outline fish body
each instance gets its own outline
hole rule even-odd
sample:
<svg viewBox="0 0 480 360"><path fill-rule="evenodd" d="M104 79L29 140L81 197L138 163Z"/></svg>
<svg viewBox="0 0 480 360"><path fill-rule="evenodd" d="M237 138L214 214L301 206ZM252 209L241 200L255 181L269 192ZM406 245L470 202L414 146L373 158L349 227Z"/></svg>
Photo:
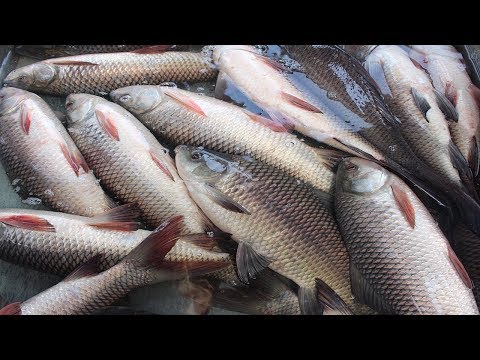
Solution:
<svg viewBox="0 0 480 360"><path fill-rule="evenodd" d="M137 226L133 219L131 207L126 205L114 209L105 215L90 218L46 211L11 209L1 209L0 214L0 258L7 261L32 268L44 272L65 276L93 257L99 257L97 266L100 271L104 271L117 264L152 233L146 230L136 230ZM215 238L198 235L196 236L181 236L173 248L165 257L165 267L154 272L158 281L173 280L172 273L169 269L183 266L196 275L210 272L228 266L231 262L228 254L206 249L215 242Z"/></svg>
<svg viewBox="0 0 480 360"><path fill-rule="evenodd" d="M353 293L358 300L369 305L380 313L389 314L479 314L471 288L472 284L464 268L428 211L409 187L396 176L374 163L363 159L351 158L343 161L338 170L335 203L335 210L340 229L350 256L350 270Z"/></svg>
<svg viewBox="0 0 480 360"><path fill-rule="evenodd" d="M478 89L480 86L480 50L478 45L457 45L456 47L463 57L463 59L467 67L468 72L472 81Z"/></svg>
<svg viewBox="0 0 480 360"><path fill-rule="evenodd" d="M103 186L125 203L137 204L142 213L142 217L150 227L155 227L172 216L180 214L184 216L184 234L202 233L205 229L205 218L188 194L186 187L177 173L175 165L168 152L142 124L131 114L120 106L97 96L84 94L74 94L67 97L66 106L69 119L69 132L95 173L102 181Z"/></svg>
<svg viewBox="0 0 480 360"><path fill-rule="evenodd" d="M232 234L232 239L239 243L236 255L236 261L241 281L247 281L267 266L296 283L300 287L299 294L302 311L306 311L307 306L304 301L310 303L316 300L315 291L316 279L319 278L349 305L354 306L351 296L348 272L348 257L332 213L328 205L324 204L308 187L285 174L260 162L238 156L231 156L185 146L180 146L175 149L177 167L193 198L215 225L225 232Z"/></svg>
<svg viewBox="0 0 480 360"><path fill-rule="evenodd" d="M213 79L216 75L216 71L205 57L199 53L160 51L162 52L144 53L128 52L101 54L90 54L50 59L35 63L12 71L4 80L5 84L35 92L61 96L65 96L74 93L108 94L111 90L126 86L140 84L159 84L164 82L199 81L207 81Z"/></svg>
<svg viewBox="0 0 480 360"><path fill-rule="evenodd" d="M454 164L462 163L466 177L472 178L467 162L452 142L449 129L448 120L442 110L443 99L447 102L449 101L436 92L427 74L421 69L417 68L403 49L394 45L379 45L367 56L365 65L376 78L378 86L385 90L385 99L393 113L400 121L399 127L403 136L417 156L425 163L440 174L454 183L461 185L459 173ZM377 75L376 68L382 68L381 77ZM452 117L454 112L453 105L448 103L444 106L451 106ZM448 113L449 108L443 110Z"/></svg>
<svg viewBox="0 0 480 360"><path fill-rule="evenodd" d="M458 114L458 122L454 122L450 124L451 137L469 163L472 170L475 176L479 174L480 122L480 91L472 82L468 74L461 54L451 45L413 45L410 54L413 60L427 71L435 88L453 103Z"/></svg>
<svg viewBox="0 0 480 360"><path fill-rule="evenodd" d="M62 212L86 216L92 216L102 213L115 205L103 191L94 175L90 170L82 155L61 123L46 103L38 96L23 90L12 88L2 88L0 92L0 153L2 162L15 185L23 189L28 196L40 198L47 206Z"/></svg>
<svg viewBox="0 0 480 360"><path fill-rule="evenodd" d="M235 105L216 99L175 88L160 86L134 86L116 90L110 94L113 100L127 109L133 114L159 138L174 146L181 145L203 146L212 150L238 155L250 156L269 165L276 167L322 191L328 192L332 191L334 180L333 168L340 156L333 150L317 149L307 145L294 135L271 120L256 115Z"/></svg>

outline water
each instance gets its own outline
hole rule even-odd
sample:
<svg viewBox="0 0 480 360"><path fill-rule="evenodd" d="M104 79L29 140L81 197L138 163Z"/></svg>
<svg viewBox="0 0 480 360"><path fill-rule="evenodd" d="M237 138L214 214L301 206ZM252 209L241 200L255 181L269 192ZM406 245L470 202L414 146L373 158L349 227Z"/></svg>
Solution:
<svg viewBox="0 0 480 360"><path fill-rule="evenodd" d="M0 307L11 302L24 301L56 284L61 281L60 277L35 271L0 260ZM123 306L130 306L137 310L142 310L158 314L190 314L192 306L191 301L181 296L178 289L182 282L168 282L135 290L119 303ZM0 162L0 208L25 208L43 210L50 210L41 204L40 199L33 197L21 198L18 193L22 185L19 179L9 179L2 164ZM7 74L16 68L36 62L37 60L31 58L15 55L12 50L13 46L5 45L0 45L0 83L2 83ZM215 86L214 82L190 84L182 83L176 85L182 88L213 97ZM66 98L44 95L40 95L57 114L65 114L64 103ZM209 314L232 314L230 312L220 309L213 308ZM193 46L191 51L199 51L202 46Z"/></svg>

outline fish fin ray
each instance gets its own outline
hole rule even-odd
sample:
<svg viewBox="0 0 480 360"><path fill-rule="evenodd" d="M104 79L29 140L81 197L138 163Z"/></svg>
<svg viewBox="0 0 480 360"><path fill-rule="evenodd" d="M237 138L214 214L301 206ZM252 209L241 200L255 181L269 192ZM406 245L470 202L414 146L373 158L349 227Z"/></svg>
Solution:
<svg viewBox="0 0 480 360"><path fill-rule="evenodd" d="M224 194L213 186L209 184L205 184L206 195L214 202L227 210L239 213L250 215L251 213L243 206Z"/></svg>
<svg viewBox="0 0 480 360"><path fill-rule="evenodd" d="M21 309L21 302L16 302L7 305L1 309L0 310L0 316L11 315L20 315L22 314Z"/></svg>
<svg viewBox="0 0 480 360"><path fill-rule="evenodd" d="M474 177L477 177L479 173L480 163L480 156L479 152L478 141L476 136L473 136L470 142L469 157L468 161L470 165L473 172Z"/></svg>
<svg viewBox="0 0 480 360"><path fill-rule="evenodd" d="M193 100L187 96L183 94L177 93L173 91L169 90L164 90L164 94L175 100L191 111L192 111L200 115L205 117L207 116L201 107Z"/></svg>
<svg viewBox="0 0 480 360"><path fill-rule="evenodd" d="M55 65L64 66L98 66L99 64L86 61L69 60L65 60L57 61L52 61L48 62Z"/></svg>
<svg viewBox="0 0 480 360"><path fill-rule="evenodd" d="M352 312L344 301L335 291L319 278L315 278L316 286L316 295L318 300L323 306L324 310L324 314L343 315L352 315Z"/></svg>
<svg viewBox="0 0 480 360"><path fill-rule="evenodd" d="M87 224L90 226L105 229L120 231L135 231L139 228L139 223L134 220L140 216L140 211L135 204L125 204L114 208L96 216L88 220Z"/></svg>
<svg viewBox="0 0 480 360"><path fill-rule="evenodd" d="M415 228L415 210L406 192L403 191L398 184L394 183L391 186L392 192L395 199L397 205L404 217L410 225L412 229Z"/></svg>
<svg viewBox="0 0 480 360"><path fill-rule="evenodd" d="M317 292L316 288L311 288L299 287L298 294L298 298L300 310L303 315L323 315L324 311L324 307L319 301L317 297Z"/></svg>
<svg viewBox="0 0 480 360"><path fill-rule="evenodd" d="M382 95L392 97L393 95L391 90L388 84L381 61L376 59L367 58L365 62L365 66L368 72L371 77L375 82Z"/></svg>
<svg viewBox="0 0 480 360"><path fill-rule="evenodd" d="M241 281L247 284L249 283L249 279L255 279L257 274L269 266L272 261L273 260L259 253L251 247L252 246L245 242L240 242L237 249L236 256L236 261L238 272L238 276Z"/></svg>
<svg viewBox="0 0 480 360"><path fill-rule="evenodd" d="M455 253L454 251L449 244L447 244L448 250L448 256L450 261L454 267L460 278L467 288L472 289L473 287L473 283L462 263Z"/></svg>
<svg viewBox="0 0 480 360"><path fill-rule="evenodd" d="M112 138L117 141L119 141L120 140L117 127L116 128L114 120L111 118L110 114L104 112L96 108L95 113L97 118L101 126L106 133Z"/></svg>
<svg viewBox="0 0 480 360"><path fill-rule="evenodd" d="M173 45L153 45L155 46L150 46L138 49L131 51L132 53L139 54L158 54L163 53L172 49Z"/></svg>
<svg viewBox="0 0 480 360"><path fill-rule="evenodd" d="M247 110L244 110L244 112L250 119L259 124L275 132L290 132L292 129L287 128L284 123L278 122L272 119L269 119L260 115L255 114Z"/></svg>
<svg viewBox="0 0 480 360"><path fill-rule="evenodd" d="M172 174L166 165L163 164L163 163L155 153L151 150L149 151L150 155L155 164L163 171L172 181L176 181L175 180Z"/></svg>
<svg viewBox="0 0 480 360"><path fill-rule="evenodd" d="M459 117L457 111L452 103L447 98L444 94L440 92L436 89L433 89L436 99L438 105L440 109L445 116L447 120L451 120L455 122L458 122Z"/></svg>
<svg viewBox="0 0 480 360"><path fill-rule="evenodd" d="M80 279L81 278L89 277L97 275L98 273L99 262L100 262L102 255L96 255L75 269L65 278L64 278L63 282L66 282Z"/></svg>
<svg viewBox="0 0 480 360"><path fill-rule="evenodd" d="M56 232L55 227L47 220L35 215L10 215L6 216L0 216L0 222L10 226L36 231L51 232Z"/></svg>
<svg viewBox="0 0 480 360"><path fill-rule="evenodd" d="M313 105L304 100L297 97L288 93L281 91L281 96L284 100L297 107L310 112L323 114L323 112L319 109Z"/></svg>
<svg viewBox="0 0 480 360"><path fill-rule="evenodd" d="M428 123L429 121L427 116L427 112L431 109L431 107L426 98L421 95L419 91L412 87L411 89L411 93L413 97L415 103L418 109L422 112L423 116Z"/></svg>

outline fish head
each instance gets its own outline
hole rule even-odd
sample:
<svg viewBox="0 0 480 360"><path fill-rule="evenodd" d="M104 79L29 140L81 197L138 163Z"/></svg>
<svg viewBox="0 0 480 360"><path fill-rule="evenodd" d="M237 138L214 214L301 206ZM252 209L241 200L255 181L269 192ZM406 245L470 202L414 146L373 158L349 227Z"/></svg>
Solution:
<svg viewBox="0 0 480 360"><path fill-rule="evenodd" d="M35 89L44 88L54 80L57 74L57 69L51 65L40 62L19 68L10 72L4 81L5 85L28 90L29 89Z"/></svg>
<svg viewBox="0 0 480 360"><path fill-rule="evenodd" d="M67 123L71 126L77 124L90 118L94 113L96 104L98 101L97 97L92 95L86 94L69 94L66 99L65 106L67 113Z"/></svg>
<svg viewBox="0 0 480 360"><path fill-rule="evenodd" d="M226 154L219 153L202 148L195 147L191 146L181 145L175 148L175 159L178 172L181 177L185 182L214 184L222 178L230 173L235 164L230 156Z"/></svg>
<svg viewBox="0 0 480 360"><path fill-rule="evenodd" d="M115 102L134 114L139 115L151 111L160 103L161 103L165 96L161 90L160 87L148 85L138 85L136 86L130 86L118 89L110 92L110 98Z"/></svg>
<svg viewBox="0 0 480 360"><path fill-rule="evenodd" d="M340 183L340 189L346 192L358 194L369 194L374 193L383 188L386 183L390 180L391 175L387 170L374 162L359 158L346 158L340 165L337 172L337 178Z"/></svg>
<svg viewBox="0 0 480 360"><path fill-rule="evenodd" d="M17 88L11 87L5 87L0 89L0 115L5 115L14 112L27 98L31 94L23 90Z"/></svg>

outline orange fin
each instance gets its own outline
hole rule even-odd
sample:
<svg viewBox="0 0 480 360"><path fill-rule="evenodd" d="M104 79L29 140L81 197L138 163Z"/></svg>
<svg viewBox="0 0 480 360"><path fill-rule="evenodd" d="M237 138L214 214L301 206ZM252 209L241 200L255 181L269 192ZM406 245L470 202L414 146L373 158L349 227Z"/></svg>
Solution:
<svg viewBox="0 0 480 360"><path fill-rule="evenodd" d="M297 97L282 91L281 94L282 98L287 101L291 104L305 110L316 113L321 113L323 112L313 105Z"/></svg>
<svg viewBox="0 0 480 360"><path fill-rule="evenodd" d="M157 45L153 46L150 46L132 51L132 53L141 54L156 54L165 52L171 50L173 47L173 45Z"/></svg>
<svg viewBox="0 0 480 360"><path fill-rule="evenodd" d="M95 112L97 118L100 124L106 133L115 140L120 141L118 131L113 120L110 116L110 115L105 113L100 110L96 109Z"/></svg>
<svg viewBox="0 0 480 360"><path fill-rule="evenodd" d="M467 288L472 289L473 287L473 283L463 265L449 244L447 244L448 250L448 256L452 264L460 277Z"/></svg>
<svg viewBox="0 0 480 360"><path fill-rule="evenodd" d="M86 277L93 276L98 274L98 267L101 257L101 255L96 255L86 262L79 266L70 273L63 281L70 281L75 280Z"/></svg>
<svg viewBox="0 0 480 360"><path fill-rule="evenodd" d="M80 167L83 169L85 173L88 173L90 169L83 156L78 150L79 149L75 149L73 152L72 157L73 161L77 164L78 169L80 169Z"/></svg>
<svg viewBox="0 0 480 360"><path fill-rule="evenodd" d="M260 124L270 129L275 132L287 132L290 130L285 125L259 115L258 115L246 110L244 110L245 114L251 119L255 122Z"/></svg>
<svg viewBox="0 0 480 360"><path fill-rule="evenodd" d="M391 187L394 197L399 208L405 218L412 228L415 228L415 211L413 206L410 200L407 195L398 185L392 184Z"/></svg>
<svg viewBox="0 0 480 360"><path fill-rule="evenodd" d="M19 302L15 302L17 303L12 303L7 305L1 309L0 310L0 316L7 315L21 315L21 303Z"/></svg>
<svg viewBox="0 0 480 360"><path fill-rule="evenodd" d="M21 116L21 126L24 133L28 135L31 123L31 113L29 109L27 109L25 105L22 105Z"/></svg>
<svg viewBox="0 0 480 360"><path fill-rule="evenodd" d="M56 232L55 227L51 223L44 219L40 217L33 215L7 215L9 216L0 217L0 222L14 227L20 228L37 231L52 232Z"/></svg>
<svg viewBox="0 0 480 360"><path fill-rule="evenodd" d="M194 102L193 100L186 96L182 94L175 93L172 91L166 90L165 89L164 94L174 99L179 102L190 110L202 116L206 116L206 115L199 105Z"/></svg>
<svg viewBox="0 0 480 360"><path fill-rule="evenodd" d="M60 147L65 158L72 168L78 178L79 175L79 166L73 157L68 148L66 144L62 143L60 143Z"/></svg>
<svg viewBox="0 0 480 360"><path fill-rule="evenodd" d="M98 64L90 62L84 61L66 60L62 61L52 61L51 63L55 65L66 66L98 66Z"/></svg>
<svg viewBox="0 0 480 360"><path fill-rule="evenodd" d="M175 180L173 176L169 170L163 163L155 154L152 150L150 150L150 154L152 159L159 168L173 181L175 181Z"/></svg>
<svg viewBox="0 0 480 360"><path fill-rule="evenodd" d="M137 231L139 223L134 220L140 216L140 212L136 205L132 204L126 204L114 208L102 214L96 216L92 218L88 221L88 225L91 226L103 229L115 230L120 231Z"/></svg>

